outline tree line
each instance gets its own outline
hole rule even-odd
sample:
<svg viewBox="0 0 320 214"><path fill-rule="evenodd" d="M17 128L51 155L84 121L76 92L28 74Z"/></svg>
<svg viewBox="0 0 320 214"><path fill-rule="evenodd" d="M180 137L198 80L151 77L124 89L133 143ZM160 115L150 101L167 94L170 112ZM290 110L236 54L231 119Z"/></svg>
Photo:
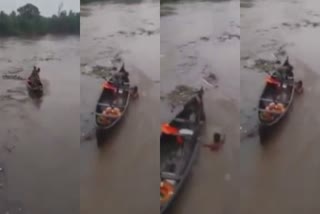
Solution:
<svg viewBox="0 0 320 214"><path fill-rule="evenodd" d="M19 10L14 11L9 14L7 14L3 11L0 12L0 36L11 36L34 35L57 34L80 34L80 13L71 11L68 12L64 10L59 9L59 12L57 14L50 17L45 17L41 15L39 9L35 6L31 4L27 4L17 9Z"/></svg>
<svg viewBox="0 0 320 214"><path fill-rule="evenodd" d="M85 4L93 2L109 2L122 3L131 4L140 3L144 0L80 0L81 5L82 4ZM157 1L159 0L155 0L153 1Z"/></svg>

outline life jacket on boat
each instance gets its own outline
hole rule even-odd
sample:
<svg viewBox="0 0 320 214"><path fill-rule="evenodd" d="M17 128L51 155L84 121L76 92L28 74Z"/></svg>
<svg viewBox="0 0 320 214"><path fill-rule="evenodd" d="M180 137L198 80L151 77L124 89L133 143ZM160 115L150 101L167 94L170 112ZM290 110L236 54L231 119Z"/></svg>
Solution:
<svg viewBox="0 0 320 214"><path fill-rule="evenodd" d="M169 135L175 135L177 136L177 140L176 138L178 144L183 144L183 139L180 135L179 137L179 129L178 129L175 127L174 127L167 123L166 123L162 125L161 129L162 133Z"/></svg>
<svg viewBox="0 0 320 214"><path fill-rule="evenodd" d="M280 86L280 81L275 78L271 76L268 76L266 79L266 83L269 84L274 85L278 87Z"/></svg>
<svg viewBox="0 0 320 214"><path fill-rule="evenodd" d="M167 181L164 181L160 182L160 203L164 203L168 201L171 198L174 193L174 188L172 184Z"/></svg>
<svg viewBox="0 0 320 214"><path fill-rule="evenodd" d="M117 89L114 85L107 81L106 80L103 84L103 88L109 90L114 91L112 92L116 93Z"/></svg>

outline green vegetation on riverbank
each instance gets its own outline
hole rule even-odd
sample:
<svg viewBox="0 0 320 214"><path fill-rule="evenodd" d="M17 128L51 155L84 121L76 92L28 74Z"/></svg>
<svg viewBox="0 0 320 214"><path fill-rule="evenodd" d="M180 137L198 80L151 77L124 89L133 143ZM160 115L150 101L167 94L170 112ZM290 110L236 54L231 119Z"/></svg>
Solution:
<svg viewBox="0 0 320 214"><path fill-rule="evenodd" d="M80 0L81 5L82 4L86 4L87 3L99 1L99 0ZM103 0L100 0L101 1Z"/></svg>
<svg viewBox="0 0 320 214"><path fill-rule="evenodd" d="M109 1L113 1L111 0L80 0L80 3L83 4L94 2L100 2L107 1L105 2Z"/></svg>
<svg viewBox="0 0 320 214"><path fill-rule="evenodd" d="M16 13L14 10L11 14L7 14L1 10L0 15L0 36L25 36L34 35L57 34L80 34L80 13L62 11L60 7L58 14L51 17L47 17L41 16L39 9L35 6L31 4L26 4L18 9Z"/></svg>
<svg viewBox="0 0 320 214"><path fill-rule="evenodd" d="M187 2L220 2L231 1L229 0L160 0L161 5L162 4L167 3L172 3Z"/></svg>
<svg viewBox="0 0 320 214"><path fill-rule="evenodd" d="M142 0L80 0L80 1L81 4L85 4L93 2L110 2L121 3L132 4L137 3L141 3L144 1ZM160 0L154 0L155 2Z"/></svg>

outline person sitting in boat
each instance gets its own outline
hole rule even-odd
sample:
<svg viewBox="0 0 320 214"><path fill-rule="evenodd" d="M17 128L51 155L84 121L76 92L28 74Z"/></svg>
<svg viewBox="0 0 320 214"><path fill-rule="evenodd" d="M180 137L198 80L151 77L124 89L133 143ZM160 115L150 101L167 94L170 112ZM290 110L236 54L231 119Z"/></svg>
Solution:
<svg viewBox="0 0 320 214"><path fill-rule="evenodd" d="M129 83L130 82L129 78L129 74L126 70L122 77L123 82L125 83Z"/></svg>
<svg viewBox="0 0 320 214"><path fill-rule="evenodd" d="M288 76L289 70L290 72L293 68L290 64L288 60L288 58L282 66L280 61L277 61L275 65L276 72L274 74L276 79L277 78L282 84L283 82L288 80L288 78L289 74Z"/></svg>
<svg viewBox="0 0 320 214"><path fill-rule="evenodd" d="M109 83L111 83L116 89L116 91L123 86L123 83L121 74L117 73L116 74L115 73L109 81Z"/></svg>
<svg viewBox="0 0 320 214"><path fill-rule="evenodd" d="M123 84L124 83L129 83L129 73L125 70L124 65L124 63L121 68L114 76L117 81L118 79L118 81L122 86Z"/></svg>
<svg viewBox="0 0 320 214"><path fill-rule="evenodd" d="M31 74L28 78L28 80L31 84L35 86L42 85L39 74L40 72L40 68L38 68L35 66L34 65L33 70Z"/></svg>
<svg viewBox="0 0 320 214"><path fill-rule="evenodd" d="M123 67L118 71L120 72L116 73L114 77L115 77L115 79L119 86L124 86L124 83L128 83L130 82L129 79L129 74Z"/></svg>

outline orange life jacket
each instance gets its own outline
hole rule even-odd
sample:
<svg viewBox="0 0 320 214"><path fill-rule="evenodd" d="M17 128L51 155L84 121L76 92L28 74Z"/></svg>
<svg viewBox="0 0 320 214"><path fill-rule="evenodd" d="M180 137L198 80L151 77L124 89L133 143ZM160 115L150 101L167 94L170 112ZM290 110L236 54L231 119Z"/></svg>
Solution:
<svg viewBox="0 0 320 214"><path fill-rule="evenodd" d="M162 128L162 132L169 135L177 135L179 131L177 128L170 126L170 124L166 123L164 124L163 124L161 128Z"/></svg>
<svg viewBox="0 0 320 214"><path fill-rule="evenodd" d="M115 86L107 81L103 83L103 88L111 90L115 93L117 89L116 88Z"/></svg>
<svg viewBox="0 0 320 214"><path fill-rule="evenodd" d="M162 125L161 129L162 133L170 135L176 135L177 137L177 143L182 144L183 144L183 140L181 136L177 135L179 134L179 130L175 127L170 126L170 124L166 123Z"/></svg>
<svg viewBox="0 0 320 214"><path fill-rule="evenodd" d="M280 86L280 82L276 79L271 76L269 76L266 78L266 82L270 84Z"/></svg>

